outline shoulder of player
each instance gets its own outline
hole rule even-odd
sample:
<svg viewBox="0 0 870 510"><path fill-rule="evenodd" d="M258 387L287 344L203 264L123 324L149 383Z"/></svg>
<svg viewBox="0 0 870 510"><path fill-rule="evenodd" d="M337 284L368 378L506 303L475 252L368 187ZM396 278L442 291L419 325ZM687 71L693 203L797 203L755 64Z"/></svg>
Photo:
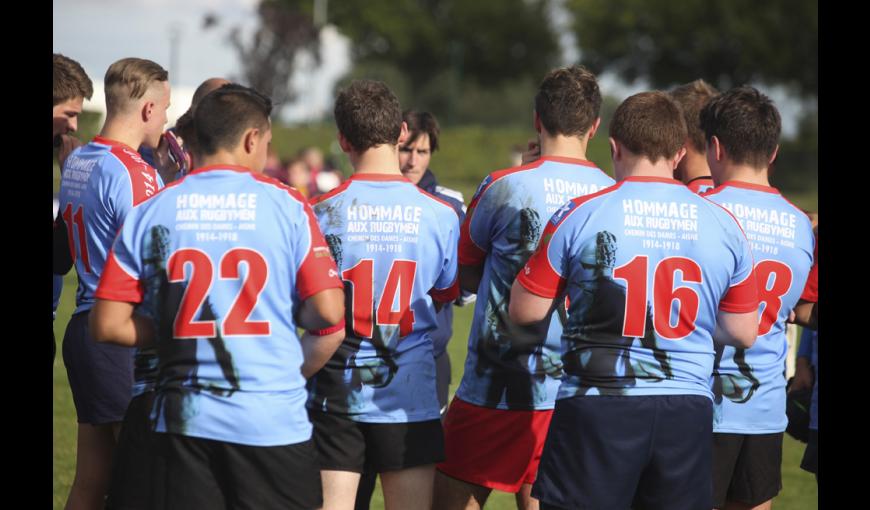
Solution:
<svg viewBox="0 0 870 510"><path fill-rule="evenodd" d="M604 199L614 196L613 193L619 189L624 181L621 181L593 193L571 199L553 214L548 223L547 228L553 230L557 229L564 224L569 217L576 217L575 213L579 211L586 212L593 214L599 207Z"/></svg>
<svg viewBox="0 0 870 510"><path fill-rule="evenodd" d="M515 177L523 172L533 170L541 166L546 160L540 159L528 164L506 168L494 171L490 173L482 180L475 193L472 199L472 203L480 200L485 195L487 190L497 183L507 182L511 176Z"/></svg>
<svg viewBox="0 0 870 510"><path fill-rule="evenodd" d="M723 228L727 231L739 231L745 238L745 233L736 216L723 205L716 201L719 197L710 196L718 193L713 194L707 193L700 195L692 194L700 200L698 202L719 224Z"/></svg>
<svg viewBox="0 0 870 510"><path fill-rule="evenodd" d="M249 172L250 178L255 182L256 186L264 190L268 196L274 197L277 200L291 203L303 208L308 202L305 196L295 188L288 185L274 178L261 173Z"/></svg>
<svg viewBox="0 0 870 510"><path fill-rule="evenodd" d="M436 185L434 194L440 198L452 203L464 204L464 196L460 191L456 190L440 185Z"/></svg>
<svg viewBox="0 0 870 510"><path fill-rule="evenodd" d="M435 194L430 193L415 185L412 185L421 195L427 199L424 203L426 203L430 205L437 215L445 215L456 218L458 219L459 215L454 205L450 201L450 197L440 197ZM445 211L449 209L449 213Z"/></svg>
<svg viewBox="0 0 870 510"><path fill-rule="evenodd" d="M328 192L313 198L309 200L309 204L313 207L324 202L328 201L333 198L343 193L348 190L351 185L354 181L352 179L348 179L343 182L338 186L332 190Z"/></svg>

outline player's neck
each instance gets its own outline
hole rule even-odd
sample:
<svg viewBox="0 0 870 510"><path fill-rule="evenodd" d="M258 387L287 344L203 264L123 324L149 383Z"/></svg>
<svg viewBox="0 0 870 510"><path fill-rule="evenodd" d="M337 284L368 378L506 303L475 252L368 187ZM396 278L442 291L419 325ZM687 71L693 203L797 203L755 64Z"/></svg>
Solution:
<svg viewBox="0 0 870 510"><path fill-rule="evenodd" d="M697 152L693 150L688 150L686 155L681 161L679 165L680 173L685 184L699 177L709 177L711 174L706 158L705 154Z"/></svg>
<svg viewBox="0 0 870 510"><path fill-rule="evenodd" d="M349 154L349 158L355 174L391 174L402 175L399 164L398 158L397 145L382 144L366 150L360 153L354 151Z"/></svg>
<svg viewBox="0 0 870 510"><path fill-rule="evenodd" d="M222 149L214 154L197 158L197 168L213 166L240 166L251 169L251 158L246 158L235 153Z"/></svg>
<svg viewBox="0 0 870 510"><path fill-rule="evenodd" d="M581 137L559 135L553 136L549 135L545 132L541 132L541 157L552 156L570 158L583 160L587 160L586 154L588 143L588 136Z"/></svg>
<svg viewBox="0 0 870 510"><path fill-rule="evenodd" d="M121 117L112 117L107 119L99 135L104 138L125 144L137 151L145 138L144 129L138 127L132 120Z"/></svg>
<svg viewBox="0 0 870 510"><path fill-rule="evenodd" d="M663 159L659 159L655 164L644 158L637 158L630 164L621 169L616 174L623 179L630 177L656 177L660 178L673 179L673 168L669 165L667 160Z"/></svg>
<svg viewBox="0 0 870 510"><path fill-rule="evenodd" d="M767 168L759 169L748 165L725 163L722 167L721 171L719 172L717 185L729 181L736 181L763 186L770 187Z"/></svg>

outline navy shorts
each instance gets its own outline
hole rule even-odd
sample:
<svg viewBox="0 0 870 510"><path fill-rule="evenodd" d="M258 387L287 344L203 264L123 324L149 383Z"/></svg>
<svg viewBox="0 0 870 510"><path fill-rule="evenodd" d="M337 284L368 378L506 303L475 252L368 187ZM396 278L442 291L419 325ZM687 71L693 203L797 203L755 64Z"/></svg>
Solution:
<svg viewBox="0 0 870 510"><path fill-rule="evenodd" d="M401 423L371 423L354 421L345 416L313 409L309 409L309 418L314 428L313 438L317 448L321 470L334 470L361 473L376 473L399 470L436 463L444 460L444 442L442 425L440 419L419 422Z"/></svg>
<svg viewBox="0 0 870 510"><path fill-rule="evenodd" d="M156 507L165 510L216 509L298 510L319 509L322 505L322 485L315 447L312 440L294 444L268 447L244 445L167 433L155 432L156 455L162 459L153 466L154 476L162 479L162 486L154 489L163 491L162 495L155 494Z"/></svg>
<svg viewBox="0 0 870 510"><path fill-rule="evenodd" d="M67 326L63 341L62 352L79 424L80 423L98 425L121 422L132 397L134 348L98 343L90 336L88 329L88 312L82 312L72 316Z"/></svg>
<svg viewBox="0 0 870 510"><path fill-rule="evenodd" d="M162 501L157 499L163 495L162 477L154 475L162 471L162 458L156 455L156 433L152 431L153 427L150 418L155 392L147 391L132 399L125 416L115 449L111 479L106 506L108 510L150 510L154 508L162 508Z"/></svg>
<svg viewBox="0 0 870 510"><path fill-rule="evenodd" d="M737 502L753 507L772 499L782 490L781 472L783 433L760 434L713 433L713 474L714 508L725 508L727 502Z"/></svg>
<svg viewBox="0 0 870 510"><path fill-rule="evenodd" d="M659 509L710 510L712 506L711 446L712 442L712 401L707 397L692 395L656 395L652 396L583 396L557 400L532 494L542 502L542 508L563 509Z"/></svg>

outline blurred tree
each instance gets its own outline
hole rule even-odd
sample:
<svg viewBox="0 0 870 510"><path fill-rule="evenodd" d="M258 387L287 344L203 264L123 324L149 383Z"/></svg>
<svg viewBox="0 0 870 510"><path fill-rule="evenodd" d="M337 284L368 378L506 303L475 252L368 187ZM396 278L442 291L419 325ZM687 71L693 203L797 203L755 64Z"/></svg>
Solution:
<svg viewBox="0 0 870 510"><path fill-rule="evenodd" d="M699 0L567 0L567 6L574 15L574 26L583 62L596 72L613 71L629 82L646 77L654 87L665 88L701 77L715 84L721 91L748 82L784 85L805 98L816 96L818 89L818 3L814 0L772 0L761 2L750 0L711 1Z"/></svg>
<svg viewBox="0 0 870 510"><path fill-rule="evenodd" d="M401 98L403 103L440 112L447 123L467 118L460 103L465 94L478 94L479 90L501 90L508 97L515 94L503 91L516 82L537 82L559 59L559 45L547 17L547 7L551 0L480 0L472 2L460 0L343 0L329 3L327 20L352 40L352 55L355 66L350 78L368 77L384 80L388 77L402 76L400 87L407 95ZM284 4L309 13L313 11L313 0L279 0Z"/></svg>
<svg viewBox="0 0 870 510"><path fill-rule="evenodd" d="M290 87L290 80L293 74L297 54L302 51L310 52L316 62L320 63L319 40L319 29L313 25L310 13L301 10L292 2L277 0L262 0L258 8L260 23L250 42L243 41L240 27L233 28L229 36L230 42L236 50L242 65L241 76L233 79L239 79L249 86L271 97L276 111L294 99L296 94ZM208 27L217 24L215 19L203 23Z"/></svg>

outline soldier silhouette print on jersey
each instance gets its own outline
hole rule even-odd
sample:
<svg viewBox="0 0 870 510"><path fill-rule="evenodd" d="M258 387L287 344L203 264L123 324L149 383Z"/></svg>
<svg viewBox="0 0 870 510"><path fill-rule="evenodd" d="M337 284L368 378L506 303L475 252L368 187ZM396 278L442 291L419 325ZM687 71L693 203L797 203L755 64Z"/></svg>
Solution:
<svg viewBox="0 0 870 510"><path fill-rule="evenodd" d="M539 213L530 206L519 210L508 226L506 240L515 248L505 255L504 266L491 280L492 284L486 304L487 327L477 344L477 359L475 371L478 376L487 379L486 402L494 406L503 400L509 403L523 403L522 409L530 402L540 400L543 384L547 374L557 379L561 377L562 367L558 357L544 355L541 339L546 337L548 324L537 324L529 326L514 325L508 316L510 289L515 276L535 250L542 231L542 225ZM519 374L529 374L531 370L532 378L515 376ZM497 366L502 370L492 370Z"/></svg>
<svg viewBox="0 0 870 510"><path fill-rule="evenodd" d="M580 262L585 271L580 273L591 277L577 282L580 289L579 299L569 302L568 323L563 333L565 341L572 342L629 347L638 340L643 347L652 350L656 365L630 358L630 347L608 350L591 348L570 351L563 356L565 373L579 377L585 384L578 390L578 394L587 394L592 387L604 394L621 394L620 388L614 388L612 376L607 378L607 388L599 387L591 374L616 374L623 388L633 387L638 377L653 382L673 377L667 353L657 347L651 308L647 302L646 320L643 338L626 337L622 334L627 296L625 287L613 279L613 272L618 247L616 236L607 230L598 232L581 251Z"/></svg>

